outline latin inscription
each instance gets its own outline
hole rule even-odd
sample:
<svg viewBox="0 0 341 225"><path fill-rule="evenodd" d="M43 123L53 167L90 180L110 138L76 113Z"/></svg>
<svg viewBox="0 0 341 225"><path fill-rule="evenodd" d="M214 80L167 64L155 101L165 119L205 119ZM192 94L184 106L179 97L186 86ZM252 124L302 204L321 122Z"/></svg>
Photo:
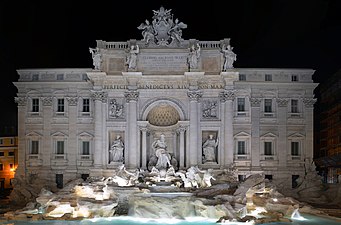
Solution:
<svg viewBox="0 0 341 225"><path fill-rule="evenodd" d="M166 54L144 55L142 54L138 56L138 70L141 71L149 71L153 72L162 71L162 72L169 71L173 71L178 72L182 71L184 72L188 70L187 59L187 53L178 53L176 54Z"/></svg>

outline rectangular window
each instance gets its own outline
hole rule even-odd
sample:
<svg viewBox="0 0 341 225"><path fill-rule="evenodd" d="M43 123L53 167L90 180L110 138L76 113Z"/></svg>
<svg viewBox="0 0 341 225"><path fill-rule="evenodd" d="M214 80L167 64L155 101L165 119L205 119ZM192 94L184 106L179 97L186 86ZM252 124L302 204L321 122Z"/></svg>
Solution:
<svg viewBox="0 0 341 225"><path fill-rule="evenodd" d="M238 103L237 108L238 112L244 112L245 110L245 98L238 98L237 101L237 105Z"/></svg>
<svg viewBox="0 0 341 225"><path fill-rule="evenodd" d="M298 76L296 75L292 75L291 78L292 82L294 82L298 81Z"/></svg>
<svg viewBox="0 0 341 225"><path fill-rule="evenodd" d="M272 155L272 142L264 142L264 155Z"/></svg>
<svg viewBox="0 0 341 225"><path fill-rule="evenodd" d="M299 156L299 142L291 142L291 155L294 156Z"/></svg>
<svg viewBox="0 0 341 225"><path fill-rule="evenodd" d="M8 152L8 156L14 156L14 152Z"/></svg>
<svg viewBox="0 0 341 225"><path fill-rule="evenodd" d="M245 155L246 154L245 141L238 141L238 155Z"/></svg>
<svg viewBox="0 0 341 225"><path fill-rule="evenodd" d="M0 145L4 144L3 141L4 140L0 138Z"/></svg>
<svg viewBox="0 0 341 225"><path fill-rule="evenodd" d="M0 164L0 171L3 171L3 164Z"/></svg>
<svg viewBox="0 0 341 225"><path fill-rule="evenodd" d="M14 139L12 137L10 140L10 144L13 145L14 143Z"/></svg>
<svg viewBox="0 0 341 225"><path fill-rule="evenodd" d="M264 112L272 112L272 99L265 99L264 104Z"/></svg>
<svg viewBox="0 0 341 225"><path fill-rule="evenodd" d="M291 112L294 113L298 113L299 112L298 109L298 100L296 100L292 99L291 102Z"/></svg>
<svg viewBox="0 0 341 225"><path fill-rule="evenodd" d="M64 141L57 141L57 149L56 154L64 154Z"/></svg>
<svg viewBox="0 0 341 225"><path fill-rule="evenodd" d="M32 98L32 112L39 112L39 99L38 98L34 98L33 100Z"/></svg>
<svg viewBox="0 0 341 225"><path fill-rule="evenodd" d="M82 144L82 155L90 155L90 145L89 141L83 141Z"/></svg>
<svg viewBox="0 0 341 225"><path fill-rule="evenodd" d="M272 81L272 75L270 74L266 74L265 77L265 81Z"/></svg>
<svg viewBox="0 0 341 225"><path fill-rule="evenodd" d="M82 112L90 112L90 99L83 99L83 105Z"/></svg>
<svg viewBox="0 0 341 225"><path fill-rule="evenodd" d="M64 112L64 99L58 99L57 102L57 112Z"/></svg>
<svg viewBox="0 0 341 225"><path fill-rule="evenodd" d="M4 152L0 152L0 156L4 156Z"/></svg>
<svg viewBox="0 0 341 225"><path fill-rule="evenodd" d="M31 154L39 154L39 141L31 141Z"/></svg>
<svg viewBox="0 0 341 225"><path fill-rule="evenodd" d="M246 81L246 75L244 74L239 74L239 81Z"/></svg>

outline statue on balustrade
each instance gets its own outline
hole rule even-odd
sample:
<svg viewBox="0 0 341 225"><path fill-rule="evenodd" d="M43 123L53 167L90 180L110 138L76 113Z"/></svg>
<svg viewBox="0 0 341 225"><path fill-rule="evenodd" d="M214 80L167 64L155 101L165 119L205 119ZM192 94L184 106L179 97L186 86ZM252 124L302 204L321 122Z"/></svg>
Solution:
<svg viewBox="0 0 341 225"><path fill-rule="evenodd" d="M188 64L190 69L197 69L198 67L198 62L200 57L200 53L201 49L199 43L192 45L189 50L190 51L187 60Z"/></svg>
<svg viewBox="0 0 341 225"><path fill-rule="evenodd" d="M137 56L139 53L139 46L137 45L131 45L129 50L128 55L126 59L126 65L128 66L128 70L135 70L137 65Z"/></svg>
<svg viewBox="0 0 341 225"><path fill-rule="evenodd" d="M96 70L100 70L101 66L102 59L101 56L98 46L96 49L92 48L89 48L89 50L92 55L93 63L95 71Z"/></svg>
<svg viewBox="0 0 341 225"><path fill-rule="evenodd" d="M203 151L203 163L210 162L216 162L216 150L219 142L218 138L216 139L214 139L212 134L210 134L209 137L204 143L202 147Z"/></svg>
<svg viewBox="0 0 341 225"><path fill-rule="evenodd" d="M236 57L237 55L232 51L233 49L234 48L229 45L226 46L225 44L224 44L221 50L224 56L223 72L224 71L228 70L226 69L230 69L234 68L233 65L234 61L236 61Z"/></svg>

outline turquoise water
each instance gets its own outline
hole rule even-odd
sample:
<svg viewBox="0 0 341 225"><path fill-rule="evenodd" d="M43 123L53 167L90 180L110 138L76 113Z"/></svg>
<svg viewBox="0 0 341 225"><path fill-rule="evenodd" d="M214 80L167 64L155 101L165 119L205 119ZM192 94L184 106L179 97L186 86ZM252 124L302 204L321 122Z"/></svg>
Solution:
<svg viewBox="0 0 341 225"><path fill-rule="evenodd" d="M55 221L51 220L37 221L27 222L29 221L16 221L0 222L0 225L156 225L165 224L188 225L209 225L218 224L213 220L204 220L199 218L193 219L187 221L183 221L174 219L152 220L147 220L139 218L123 217L114 217L111 218L87 219L79 221ZM304 215L305 220L295 220L291 223L276 223L262 224L265 225L341 225L341 221L336 221L329 219L308 215ZM242 225L247 223L235 223L231 222L225 224L238 225L236 224Z"/></svg>

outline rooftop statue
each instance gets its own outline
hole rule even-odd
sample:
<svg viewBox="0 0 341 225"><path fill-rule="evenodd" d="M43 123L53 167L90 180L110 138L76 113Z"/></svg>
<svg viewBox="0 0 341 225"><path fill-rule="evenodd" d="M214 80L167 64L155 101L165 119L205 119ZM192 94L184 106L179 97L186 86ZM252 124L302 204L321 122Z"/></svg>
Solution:
<svg viewBox="0 0 341 225"><path fill-rule="evenodd" d="M142 33L143 38L142 41L144 41L146 45L168 46L168 45L176 43L176 44L180 44L183 39L181 38L182 34L182 29L187 28L187 25L181 22L177 19L173 20L173 16L170 12L172 10L166 10L162 7L160 7L160 10L153 10L154 14L152 24L147 20L138 27L138 29L143 30Z"/></svg>

